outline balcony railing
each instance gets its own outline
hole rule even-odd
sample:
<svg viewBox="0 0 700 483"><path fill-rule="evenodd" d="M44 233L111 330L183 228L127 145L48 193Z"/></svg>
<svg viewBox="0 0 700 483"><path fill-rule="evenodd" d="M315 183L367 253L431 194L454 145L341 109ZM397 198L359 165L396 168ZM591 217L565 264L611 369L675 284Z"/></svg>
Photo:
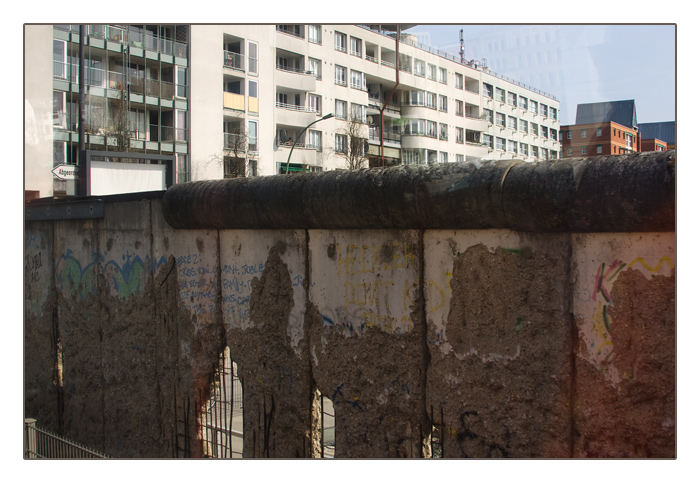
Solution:
<svg viewBox="0 0 700 483"><path fill-rule="evenodd" d="M303 39L304 38L303 27L302 25L277 25L276 30L279 32Z"/></svg>
<svg viewBox="0 0 700 483"><path fill-rule="evenodd" d="M245 56L239 53L224 51L224 60L223 64L225 68L226 67L245 72Z"/></svg>
<svg viewBox="0 0 700 483"><path fill-rule="evenodd" d="M316 77L316 74L312 71L299 68L295 68L287 66L280 64L276 64L276 69L281 71L288 72L296 74L309 75Z"/></svg>
<svg viewBox="0 0 700 483"><path fill-rule="evenodd" d="M314 150L321 151L321 146L314 144L310 144L300 141L295 143L290 140L283 142L278 139L277 144L278 147L284 147L298 149Z"/></svg>
<svg viewBox="0 0 700 483"><path fill-rule="evenodd" d="M317 113L316 108L308 106L300 106L298 105L285 103L277 101L276 103L276 107L289 110L304 112L310 112Z"/></svg>
<svg viewBox="0 0 700 483"><path fill-rule="evenodd" d="M247 136L243 134L237 133L224 133L224 150L231 150L242 153L246 151L247 147Z"/></svg>
<svg viewBox="0 0 700 483"><path fill-rule="evenodd" d="M384 140L396 143L401 143L401 133L394 131L389 131L385 130L383 134ZM369 127L369 139L373 141L377 141L380 139L380 135L379 128L375 127Z"/></svg>

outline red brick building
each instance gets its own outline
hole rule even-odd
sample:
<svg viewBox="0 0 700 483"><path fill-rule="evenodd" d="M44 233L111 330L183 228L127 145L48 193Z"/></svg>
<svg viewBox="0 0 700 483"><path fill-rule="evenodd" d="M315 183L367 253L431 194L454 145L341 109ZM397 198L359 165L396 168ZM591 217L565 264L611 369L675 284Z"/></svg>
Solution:
<svg viewBox="0 0 700 483"><path fill-rule="evenodd" d="M613 155L634 152L641 152L642 148L641 136L637 125L635 100L620 101L580 104L577 107L576 124L561 127L560 133L562 150L561 157L581 157L601 155Z"/></svg>

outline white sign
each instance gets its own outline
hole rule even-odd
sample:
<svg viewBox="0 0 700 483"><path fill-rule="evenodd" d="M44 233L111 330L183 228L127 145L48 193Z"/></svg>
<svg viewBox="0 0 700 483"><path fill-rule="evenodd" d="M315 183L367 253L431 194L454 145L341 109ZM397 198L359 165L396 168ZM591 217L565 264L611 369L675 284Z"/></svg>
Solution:
<svg viewBox="0 0 700 483"><path fill-rule="evenodd" d="M61 179L68 180L74 180L78 178L78 166L76 165L62 164L55 167L52 171L54 175Z"/></svg>

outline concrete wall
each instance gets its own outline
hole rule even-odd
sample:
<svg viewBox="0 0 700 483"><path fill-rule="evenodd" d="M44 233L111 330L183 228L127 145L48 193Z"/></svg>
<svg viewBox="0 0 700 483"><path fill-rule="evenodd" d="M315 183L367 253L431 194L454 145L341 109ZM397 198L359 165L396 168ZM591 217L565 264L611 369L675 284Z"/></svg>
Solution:
<svg viewBox="0 0 700 483"><path fill-rule="evenodd" d="M455 228L315 228L253 228L223 227L172 228L174 191L164 198L106 201L104 218L26 222L25 236L25 416L116 457L198 457L197 417L221 350L227 344L244 380L244 457L297 458L319 453L317 392L332 400L336 417L336 457L430 457L433 448L445 457L675 457L675 238L673 212L664 227L650 231L586 231L516 230L507 227ZM671 183L675 186L675 152L657 154L672 166ZM627 199L626 216L635 218L635 203ZM212 204L198 207L214 217ZM230 179L232 191L243 184ZM599 206L598 218L610 212Z"/></svg>

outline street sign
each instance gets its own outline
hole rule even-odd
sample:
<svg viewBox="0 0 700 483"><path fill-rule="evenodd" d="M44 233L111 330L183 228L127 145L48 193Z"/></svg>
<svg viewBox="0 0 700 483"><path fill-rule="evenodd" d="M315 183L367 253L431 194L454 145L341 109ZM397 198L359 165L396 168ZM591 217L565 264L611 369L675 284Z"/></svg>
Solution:
<svg viewBox="0 0 700 483"><path fill-rule="evenodd" d="M61 179L68 180L74 180L78 178L78 165L62 164L55 167L52 171L54 175Z"/></svg>

